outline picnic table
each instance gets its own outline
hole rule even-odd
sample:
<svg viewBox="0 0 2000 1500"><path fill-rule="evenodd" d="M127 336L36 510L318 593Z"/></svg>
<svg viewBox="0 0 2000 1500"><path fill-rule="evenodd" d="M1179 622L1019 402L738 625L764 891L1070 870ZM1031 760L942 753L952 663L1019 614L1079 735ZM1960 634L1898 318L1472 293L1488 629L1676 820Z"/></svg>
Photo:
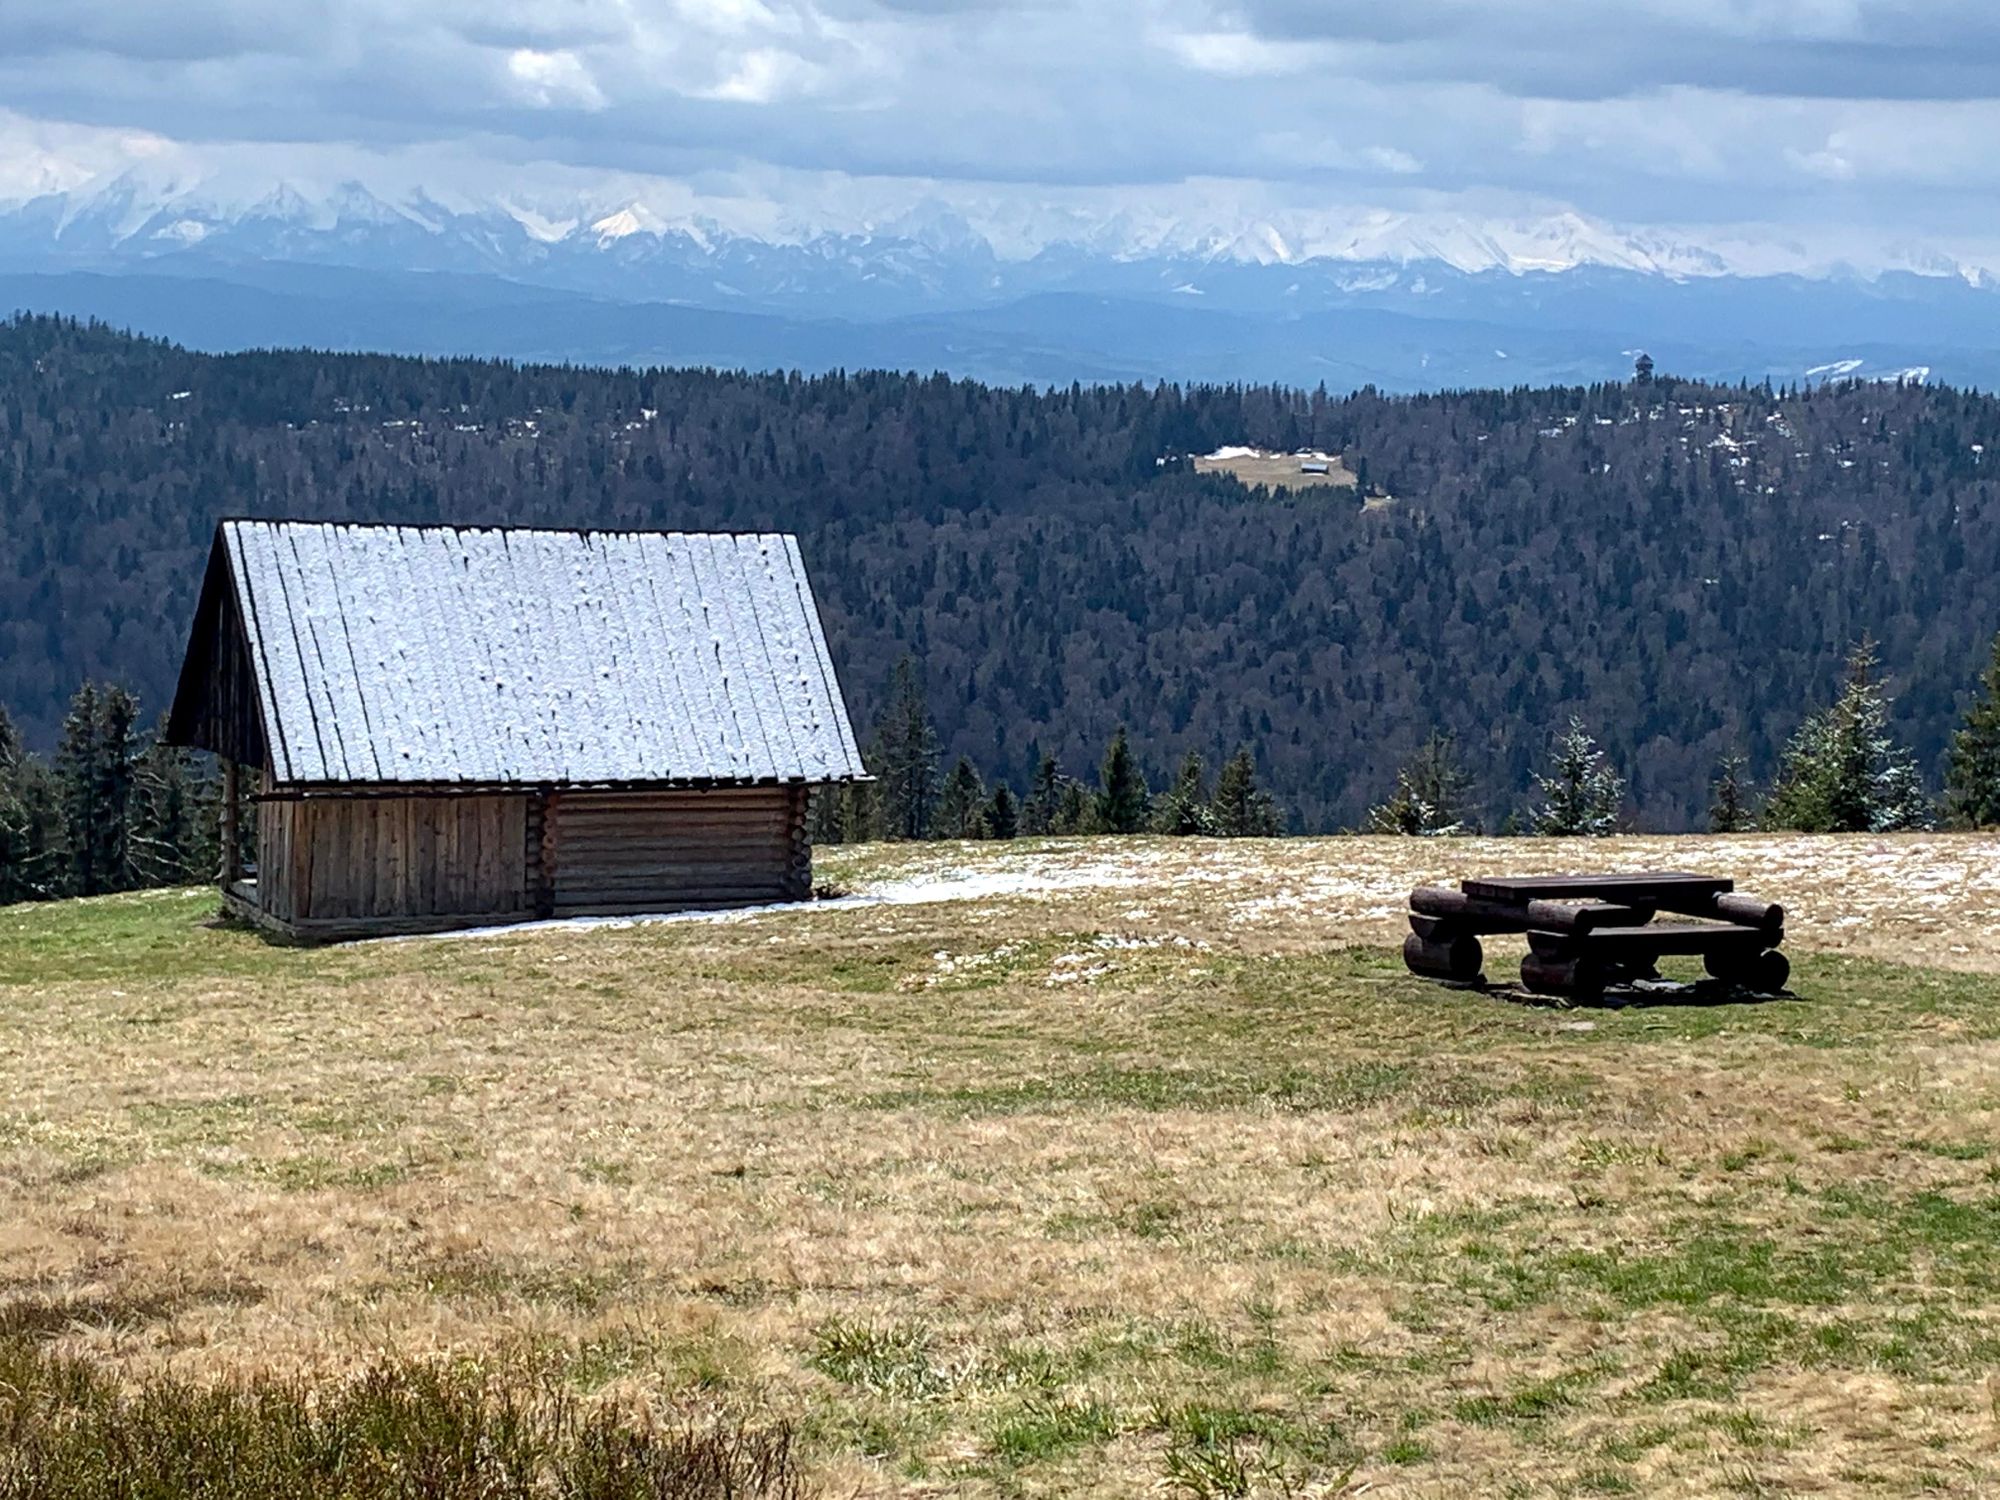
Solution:
<svg viewBox="0 0 2000 1500"><path fill-rule="evenodd" d="M1410 935L1403 946L1406 964L1413 973L1461 984L1484 985L1482 935L1525 933L1529 949L1521 964L1522 985L1530 991L1584 1001L1600 999L1609 985L1659 977L1657 963L1664 954L1700 954L1709 975L1747 990L1774 994L1784 989L1790 966L1782 952L1784 908L1735 891L1731 879L1676 871L1477 878L1461 881L1459 887L1420 887L1410 896ZM1687 920L1657 921L1662 912Z"/></svg>

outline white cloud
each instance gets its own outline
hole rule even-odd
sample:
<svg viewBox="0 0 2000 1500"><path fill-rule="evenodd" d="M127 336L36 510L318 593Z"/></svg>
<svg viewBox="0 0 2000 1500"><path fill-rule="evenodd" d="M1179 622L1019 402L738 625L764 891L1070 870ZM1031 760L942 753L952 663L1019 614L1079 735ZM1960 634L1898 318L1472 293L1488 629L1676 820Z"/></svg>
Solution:
<svg viewBox="0 0 2000 1500"><path fill-rule="evenodd" d="M1806 174L1831 181L1850 181L1856 174L1852 163L1829 146L1815 151L1801 151L1795 148L1786 148L1785 159Z"/></svg>
<svg viewBox="0 0 2000 1500"><path fill-rule="evenodd" d="M1229 78L1249 78L1279 76L1304 72L1316 64L1321 49L1307 42L1272 42L1247 32L1233 31L1171 32L1159 38L1162 46L1189 68Z"/></svg>
<svg viewBox="0 0 2000 1500"><path fill-rule="evenodd" d="M699 98L757 104L769 104L790 95L810 91L818 72L798 56L773 48L756 48L739 55L729 75L711 87L696 91Z"/></svg>
<svg viewBox="0 0 2000 1500"><path fill-rule="evenodd" d="M519 47L508 56L507 67L509 75L516 85L516 94L522 101L539 108L577 108L592 110L604 108L605 100L589 70L575 54L567 50L541 51Z"/></svg>

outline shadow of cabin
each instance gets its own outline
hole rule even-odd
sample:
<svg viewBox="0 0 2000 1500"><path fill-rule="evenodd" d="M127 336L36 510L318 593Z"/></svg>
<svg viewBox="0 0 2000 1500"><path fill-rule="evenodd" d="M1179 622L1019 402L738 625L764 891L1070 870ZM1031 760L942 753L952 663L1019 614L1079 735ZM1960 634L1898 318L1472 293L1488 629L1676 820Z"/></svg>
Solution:
<svg viewBox="0 0 2000 1500"><path fill-rule="evenodd" d="M222 897L227 911L287 938L325 940L424 932L563 916L648 913L806 898L812 886L806 814L812 787L866 779L796 542L791 536L477 529L224 521L214 540L167 732L167 742L214 752L224 765ZM244 798L255 798L254 864L239 861Z"/></svg>

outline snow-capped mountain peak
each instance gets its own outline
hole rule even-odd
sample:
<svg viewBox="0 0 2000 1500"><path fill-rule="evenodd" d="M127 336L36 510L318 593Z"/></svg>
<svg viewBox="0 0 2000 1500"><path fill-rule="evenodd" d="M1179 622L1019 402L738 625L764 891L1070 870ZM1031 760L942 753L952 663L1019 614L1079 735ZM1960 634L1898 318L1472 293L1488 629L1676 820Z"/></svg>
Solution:
<svg viewBox="0 0 2000 1500"><path fill-rule="evenodd" d="M985 305L1049 290L1169 296L1286 315L1365 296L1433 306L1450 277L1528 278L1591 270L1672 282L1773 275L1867 279L1892 270L1987 289L2000 271L2000 248L1826 236L1611 224L1566 207L1515 215L1309 202L1270 185L1199 179L1163 188L1025 188L806 175L709 187L673 179L409 154L369 154L318 147L249 155L157 142L115 170L93 171L55 161L0 175L0 267L43 270L291 263L340 265L379 271L469 271L608 297L865 314Z"/></svg>

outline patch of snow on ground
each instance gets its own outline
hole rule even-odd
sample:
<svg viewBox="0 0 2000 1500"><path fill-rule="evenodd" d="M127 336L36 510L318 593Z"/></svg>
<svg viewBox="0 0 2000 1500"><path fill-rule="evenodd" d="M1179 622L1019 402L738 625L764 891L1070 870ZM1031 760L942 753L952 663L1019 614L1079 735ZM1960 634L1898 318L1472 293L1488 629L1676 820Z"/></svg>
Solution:
<svg viewBox="0 0 2000 1500"><path fill-rule="evenodd" d="M977 870L947 867L920 875L873 883L855 894L827 899L655 914L560 918L378 939L387 942L430 941L440 939L489 938L504 934L633 927L669 923L730 923L775 914L966 901L1019 896L1032 897L1061 890L1126 888L1144 884L1151 878L1145 870L1104 860L1054 868L1042 860L1009 860L1006 867Z"/></svg>

